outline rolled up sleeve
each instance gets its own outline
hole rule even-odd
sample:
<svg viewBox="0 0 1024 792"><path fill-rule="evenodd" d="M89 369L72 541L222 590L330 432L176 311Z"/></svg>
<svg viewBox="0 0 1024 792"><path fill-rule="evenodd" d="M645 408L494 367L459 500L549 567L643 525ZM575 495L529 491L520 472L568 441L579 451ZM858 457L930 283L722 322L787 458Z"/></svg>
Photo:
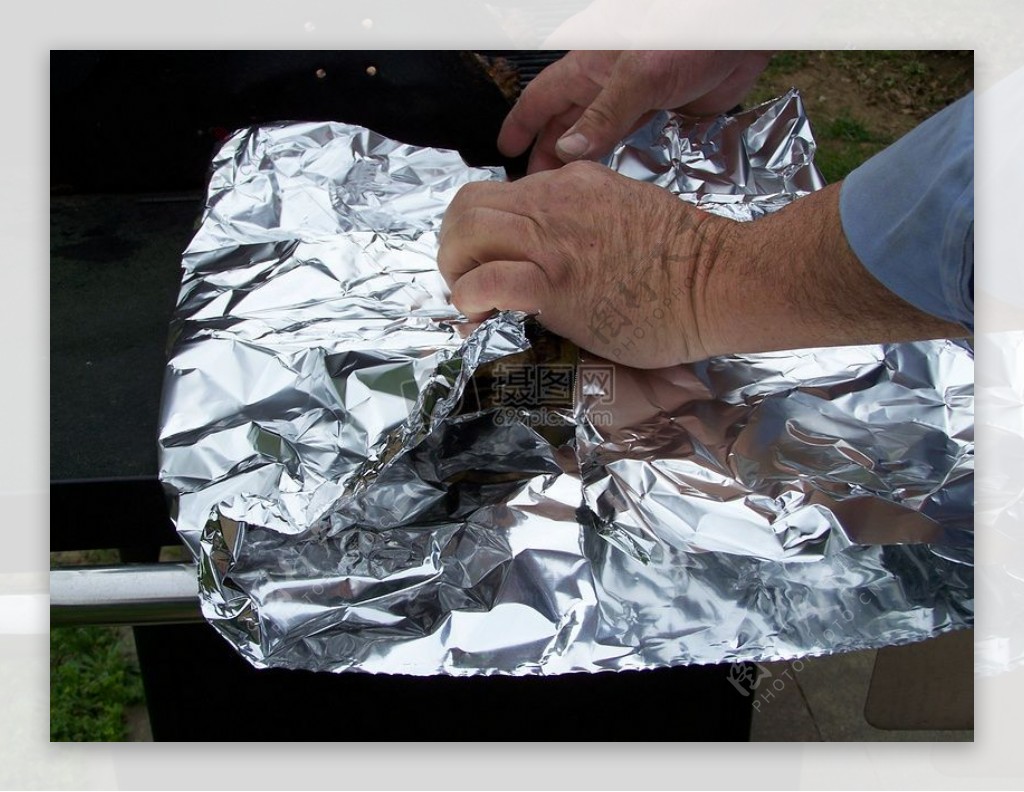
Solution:
<svg viewBox="0 0 1024 792"><path fill-rule="evenodd" d="M973 246L973 174L974 109L973 92L936 114L848 175L840 189L840 214L848 243L864 266L887 288L922 311L964 326L973 333L974 317L973 292L974 251Z"/></svg>

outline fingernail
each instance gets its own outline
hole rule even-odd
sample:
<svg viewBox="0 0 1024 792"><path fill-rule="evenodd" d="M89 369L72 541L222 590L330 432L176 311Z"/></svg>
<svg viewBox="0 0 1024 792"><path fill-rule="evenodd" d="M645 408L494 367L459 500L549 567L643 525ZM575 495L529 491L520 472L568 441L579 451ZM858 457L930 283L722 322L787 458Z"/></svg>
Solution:
<svg viewBox="0 0 1024 792"><path fill-rule="evenodd" d="M582 133L576 132L571 134L564 136L558 140L556 146L560 152L571 158L578 158L584 155L589 147L589 141Z"/></svg>

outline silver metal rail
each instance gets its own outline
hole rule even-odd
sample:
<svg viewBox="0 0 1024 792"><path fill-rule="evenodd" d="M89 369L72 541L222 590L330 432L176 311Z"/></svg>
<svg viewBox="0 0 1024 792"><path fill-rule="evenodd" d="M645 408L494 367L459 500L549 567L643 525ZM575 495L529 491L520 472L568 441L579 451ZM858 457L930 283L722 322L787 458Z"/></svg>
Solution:
<svg viewBox="0 0 1024 792"><path fill-rule="evenodd" d="M126 624L139 625L201 621L197 585L197 570L193 563L160 563L63 568L50 570L50 614L52 626L93 624Z"/></svg>

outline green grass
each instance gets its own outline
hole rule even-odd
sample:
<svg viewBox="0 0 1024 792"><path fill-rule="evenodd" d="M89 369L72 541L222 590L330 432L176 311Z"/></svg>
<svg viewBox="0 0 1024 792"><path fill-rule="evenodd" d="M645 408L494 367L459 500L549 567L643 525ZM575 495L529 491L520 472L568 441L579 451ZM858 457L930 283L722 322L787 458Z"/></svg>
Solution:
<svg viewBox="0 0 1024 792"><path fill-rule="evenodd" d="M875 142L876 136L868 130L864 124L844 113L825 124L822 132L824 137L829 137L851 142Z"/></svg>
<svg viewBox="0 0 1024 792"><path fill-rule="evenodd" d="M831 184L843 179L853 170L873 155L884 148L884 144L860 144L819 138L814 161L827 183Z"/></svg>
<svg viewBox="0 0 1024 792"><path fill-rule="evenodd" d="M128 739L124 711L126 707L143 701L141 678L133 655L125 645L122 631L109 627L55 627L50 633L50 741L123 741Z"/></svg>
<svg viewBox="0 0 1024 792"><path fill-rule="evenodd" d="M891 142L886 136L873 132L862 122L845 111L838 116L826 121L817 132L817 147L815 163L828 183L832 183L843 179L853 170Z"/></svg>
<svg viewBox="0 0 1024 792"><path fill-rule="evenodd" d="M124 741L129 739L125 714L126 707L142 703L144 698L140 674L128 628L85 626L81 627L50 627L50 740L57 742L95 742ZM119 562L118 552L109 550L92 550L51 554L51 568L87 564L110 564Z"/></svg>
<svg viewBox="0 0 1024 792"><path fill-rule="evenodd" d="M778 52L773 56L766 69L766 74L773 75L771 74L783 75L801 69L810 63L812 53L810 51L796 50L784 50Z"/></svg>
<svg viewBox="0 0 1024 792"><path fill-rule="evenodd" d="M817 144L815 162L829 183L841 180L860 164L969 89L972 83L973 57L970 52L950 51L939 52L882 50L864 51L835 50L831 51L779 51L773 58L744 104L750 107L779 95L794 85L804 90L817 80L813 93L803 90Z"/></svg>

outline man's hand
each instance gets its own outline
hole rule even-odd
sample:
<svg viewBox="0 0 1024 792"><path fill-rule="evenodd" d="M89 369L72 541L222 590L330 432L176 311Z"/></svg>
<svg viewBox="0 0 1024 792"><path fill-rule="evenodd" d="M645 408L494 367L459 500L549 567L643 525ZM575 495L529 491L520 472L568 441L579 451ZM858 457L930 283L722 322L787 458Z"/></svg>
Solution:
<svg viewBox="0 0 1024 792"><path fill-rule="evenodd" d="M664 189L632 180L595 163L579 162L562 169L536 174L512 183L478 182L463 186L446 212L440 234L439 266L452 292L452 301L470 320L481 320L497 310L520 310L532 313L549 329L600 356L640 368L663 367L708 356L701 343L701 307L693 298L701 296L701 252L712 225L732 223L689 206Z"/></svg>
<svg viewBox="0 0 1024 792"><path fill-rule="evenodd" d="M528 86L505 120L498 138L498 150L509 156L518 156L536 139L528 166L528 173L554 168L577 159L600 159L619 141L646 121L655 110L674 109L697 115L712 115L730 110L747 93L772 56L768 53L747 51L574 51L545 69Z"/></svg>
<svg viewBox="0 0 1024 792"><path fill-rule="evenodd" d="M885 288L860 263L846 241L839 213L839 183L797 200L783 209L754 222L741 223L706 214L661 188L629 179L595 163L581 162L509 183L477 182L462 187L446 213L440 233L439 267L451 290L453 302L471 320L480 321L498 309L532 312L545 327L597 355L641 369L668 366L721 354L758 352L805 347L904 341L965 335L963 328L921 312Z"/></svg>

